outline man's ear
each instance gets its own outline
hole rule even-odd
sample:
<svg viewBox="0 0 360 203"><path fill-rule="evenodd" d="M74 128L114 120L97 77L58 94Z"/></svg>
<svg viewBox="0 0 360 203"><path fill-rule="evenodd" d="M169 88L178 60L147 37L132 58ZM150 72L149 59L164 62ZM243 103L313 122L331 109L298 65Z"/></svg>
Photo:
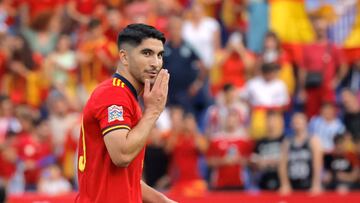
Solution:
<svg viewBox="0 0 360 203"><path fill-rule="evenodd" d="M119 56L120 62L124 65L128 65L128 52L126 50L122 49L121 48L119 52Z"/></svg>

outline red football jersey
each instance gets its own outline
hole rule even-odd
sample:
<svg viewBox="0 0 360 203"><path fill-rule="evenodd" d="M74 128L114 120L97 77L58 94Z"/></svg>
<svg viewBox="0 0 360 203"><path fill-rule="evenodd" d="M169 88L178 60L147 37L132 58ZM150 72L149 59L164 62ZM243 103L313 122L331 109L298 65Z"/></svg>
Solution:
<svg viewBox="0 0 360 203"><path fill-rule="evenodd" d="M246 158L251 154L253 143L249 140L245 140L241 138L223 136L219 136L212 140L211 141L209 149L207 153L207 157L224 157L229 155L232 156L236 154ZM214 169L212 172L212 180L211 180L213 187L219 188L226 187L239 187L243 186L243 180L242 175L243 171L243 166L239 163L240 164L228 165L224 165Z"/></svg>
<svg viewBox="0 0 360 203"><path fill-rule="evenodd" d="M93 92L84 109L81 133L79 141L78 164L79 193L75 202L103 202L110 203L114 202L131 203L138 203L142 202L141 186L140 184L142 172L145 147L127 167L118 167L113 164L104 142L103 136L112 131L118 129L131 129L136 126L141 117L142 113L137 98L137 93L133 86L124 78L116 73L113 78L105 81L98 86Z"/></svg>
<svg viewBox="0 0 360 203"><path fill-rule="evenodd" d="M172 159L170 167L170 173L174 184L185 181L193 180L197 180L201 179L198 169L198 161L199 153L196 147L194 135L186 135L185 132L180 134L177 140L176 144L172 153Z"/></svg>

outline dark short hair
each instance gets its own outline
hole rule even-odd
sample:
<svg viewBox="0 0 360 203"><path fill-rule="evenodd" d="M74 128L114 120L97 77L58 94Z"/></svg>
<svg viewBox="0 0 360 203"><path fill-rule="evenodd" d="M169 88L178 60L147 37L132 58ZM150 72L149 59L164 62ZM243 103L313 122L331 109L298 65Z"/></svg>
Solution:
<svg viewBox="0 0 360 203"><path fill-rule="evenodd" d="M118 48L120 49L121 45L125 43L127 43L133 46L138 46L145 39L152 38L160 40L164 44L166 40L163 33L158 30L152 26L144 24L130 24L126 27L119 33L117 41Z"/></svg>
<svg viewBox="0 0 360 203"><path fill-rule="evenodd" d="M264 63L263 65L262 63L261 69L263 73L269 73L280 69L280 68L279 64L275 63Z"/></svg>
<svg viewBox="0 0 360 203"><path fill-rule="evenodd" d="M233 89L234 87L234 85L230 83L225 83L227 84L224 84L222 89L223 89L224 92L227 92Z"/></svg>

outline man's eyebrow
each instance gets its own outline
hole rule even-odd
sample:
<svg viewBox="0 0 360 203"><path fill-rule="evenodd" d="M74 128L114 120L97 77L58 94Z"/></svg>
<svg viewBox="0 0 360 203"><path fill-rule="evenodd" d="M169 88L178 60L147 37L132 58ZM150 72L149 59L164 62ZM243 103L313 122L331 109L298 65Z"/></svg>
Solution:
<svg viewBox="0 0 360 203"><path fill-rule="evenodd" d="M142 52L149 52L153 53L155 52L151 49L149 48L145 48L140 51Z"/></svg>

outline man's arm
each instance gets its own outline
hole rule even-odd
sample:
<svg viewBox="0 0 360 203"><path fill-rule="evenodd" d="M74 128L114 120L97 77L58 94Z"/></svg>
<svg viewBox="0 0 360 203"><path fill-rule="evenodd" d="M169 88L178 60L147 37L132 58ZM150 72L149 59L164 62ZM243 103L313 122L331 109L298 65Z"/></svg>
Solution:
<svg viewBox="0 0 360 203"><path fill-rule="evenodd" d="M144 93L144 100L145 110L143 116L138 123L134 128L130 130L124 129L115 130L110 132L104 136L104 140L105 144L113 163L118 166L125 167L129 165L134 158L135 158L145 145L149 134L160 114L163 110L165 106L168 90L169 73L164 68L159 74L151 90L150 89L150 81L148 80L145 81Z"/></svg>
<svg viewBox="0 0 360 203"><path fill-rule="evenodd" d="M289 143L289 141L288 140L284 140L281 147L281 154L278 171L279 175L280 183L280 193L284 195L291 193L291 189L292 190L288 176L287 166L288 162Z"/></svg>
<svg viewBox="0 0 360 203"><path fill-rule="evenodd" d="M144 182L141 179L141 183L142 197L144 203L176 203L176 202L171 200L161 193L157 191L149 186Z"/></svg>
<svg viewBox="0 0 360 203"><path fill-rule="evenodd" d="M310 141L310 144L313 155L313 177L312 181L311 192L317 194L315 193L319 193L322 191L321 184L321 174L323 167L323 156L322 147L319 139L315 136L313 136Z"/></svg>

